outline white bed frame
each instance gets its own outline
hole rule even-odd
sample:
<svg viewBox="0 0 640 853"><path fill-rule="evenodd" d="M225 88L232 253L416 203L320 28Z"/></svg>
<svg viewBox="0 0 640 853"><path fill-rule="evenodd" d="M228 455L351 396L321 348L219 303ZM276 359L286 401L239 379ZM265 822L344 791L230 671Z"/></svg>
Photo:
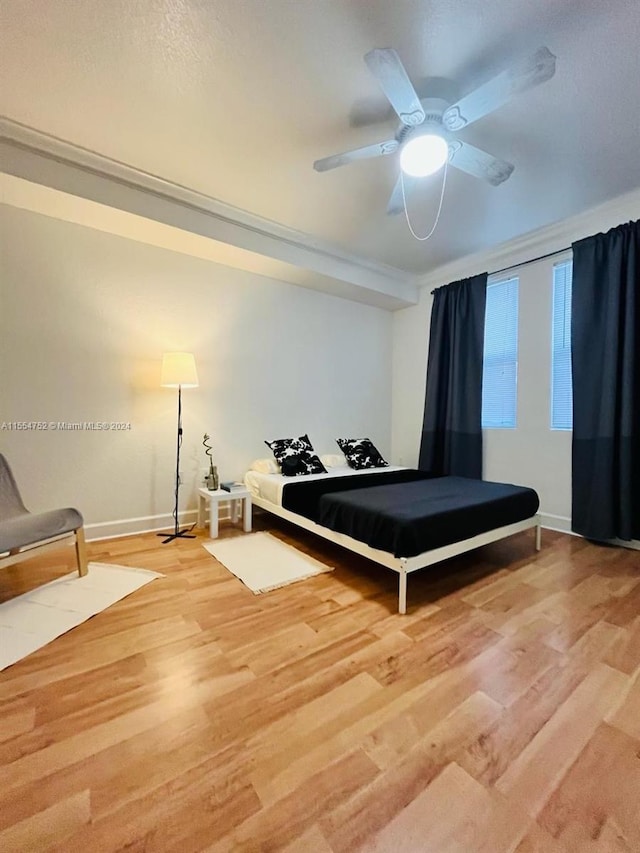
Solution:
<svg viewBox="0 0 640 853"><path fill-rule="evenodd" d="M541 546L541 531L540 518L537 514L525 520L490 530L473 537L410 557L398 558L385 551L373 548L345 534L333 531L261 497L252 496L252 504L278 516L294 524L359 554L398 573L399 577L399 602L398 609L400 614L406 614L407 576L408 574L460 554L535 527L535 547L538 552Z"/></svg>

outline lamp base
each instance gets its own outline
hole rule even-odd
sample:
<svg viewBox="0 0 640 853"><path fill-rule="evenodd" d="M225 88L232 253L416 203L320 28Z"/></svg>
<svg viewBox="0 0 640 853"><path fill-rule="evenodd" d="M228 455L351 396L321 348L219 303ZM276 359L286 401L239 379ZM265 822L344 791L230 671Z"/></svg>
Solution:
<svg viewBox="0 0 640 853"><path fill-rule="evenodd" d="M190 534L186 531L191 528L186 528L182 530L178 530L172 534L162 533L156 533L157 536L165 537L161 544L166 544L178 538L197 538L194 534Z"/></svg>

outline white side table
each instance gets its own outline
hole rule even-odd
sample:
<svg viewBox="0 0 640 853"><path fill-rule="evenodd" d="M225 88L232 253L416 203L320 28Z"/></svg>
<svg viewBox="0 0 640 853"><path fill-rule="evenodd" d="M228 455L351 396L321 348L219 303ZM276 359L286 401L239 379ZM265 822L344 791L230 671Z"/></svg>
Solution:
<svg viewBox="0 0 640 853"><path fill-rule="evenodd" d="M211 491L205 488L198 488L198 527L205 527L205 519L206 503L209 502L209 518L210 536L213 540L218 537L218 518L219 512L218 508L221 501L230 501L231 507L231 519L234 524L238 521L238 515L239 503L243 503L243 529L246 533L252 530L252 514L251 493L246 489L238 489L231 492L221 489Z"/></svg>

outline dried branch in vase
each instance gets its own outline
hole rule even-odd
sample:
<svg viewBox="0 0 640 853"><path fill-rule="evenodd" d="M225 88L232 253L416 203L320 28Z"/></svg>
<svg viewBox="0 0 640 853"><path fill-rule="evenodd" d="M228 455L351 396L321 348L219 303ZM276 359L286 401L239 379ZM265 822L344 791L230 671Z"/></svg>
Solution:
<svg viewBox="0 0 640 853"><path fill-rule="evenodd" d="M209 471L206 478L206 485L209 490L217 490L219 486L219 480L217 471L217 467L213 465L212 456L212 448L210 444L210 437L208 434L204 434L203 441L203 445L205 448L205 452L209 459Z"/></svg>

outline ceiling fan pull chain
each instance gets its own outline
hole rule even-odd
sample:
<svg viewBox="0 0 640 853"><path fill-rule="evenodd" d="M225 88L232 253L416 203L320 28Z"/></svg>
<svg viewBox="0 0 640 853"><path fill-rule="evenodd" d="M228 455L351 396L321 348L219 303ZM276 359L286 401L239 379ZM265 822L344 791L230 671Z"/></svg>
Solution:
<svg viewBox="0 0 640 853"><path fill-rule="evenodd" d="M412 226L409 216L405 194L404 173L401 168L401 181L403 202L405 217L410 231L413 237L419 241L426 241L432 236L438 224L442 208L447 175L448 163L448 159L444 165L442 186L438 208L435 220L431 229L426 236L419 236Z"/></svg>

